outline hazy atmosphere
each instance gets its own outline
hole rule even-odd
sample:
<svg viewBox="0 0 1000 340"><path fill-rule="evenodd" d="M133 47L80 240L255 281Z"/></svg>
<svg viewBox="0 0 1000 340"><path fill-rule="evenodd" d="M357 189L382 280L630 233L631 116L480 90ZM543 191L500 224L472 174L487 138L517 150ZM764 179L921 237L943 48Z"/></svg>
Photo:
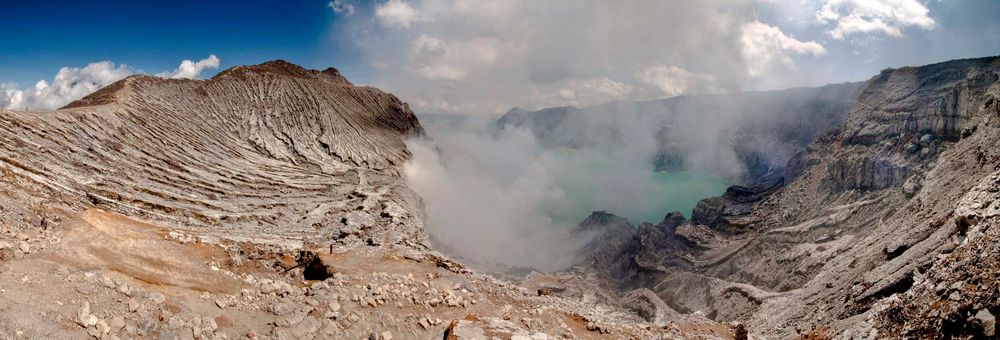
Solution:
<svg viewBox="0 0 1000 340"><path fill-rule="evenodd" d="M682 169L669 174L655 172L653 162L658 146L653 129L640 128L642 121L599 122L595 129L620 129L621 139L613 140L581 132L586 141L572 147L561 145L546 145L526 127L499 126L490 121L435 122L433 118L424 120L428 131L429 140L414 140L407 144L414 153L414 161L405 166L405 177L417 192L427 199L429 218L429 231L445 245L473 261L539 268L549 270L562 268L576 261L577 251L594 235L574 233L576 225L594 210L607 210L638 221L659 222L667 212L681 210L688 215L697 200L722 193L728 182L721 171L740 172L740 165L733 161L731 169L715 168L689 173Z"/></svg>
<svg viewBox="0 0 1000 340"><path fill-rule="evenodd" d="M18 3L5 4L0 17L20 33L0 37L8 52L0 56L0 107L20 107L11 98L32 95L41 80L54 89L108 84L129 74L175 72L181 60L201 61L203 73L172 74L204 78L230 66L283 58L318 70L333 64L356 83L376 85L403 97L418 113L501 114L514 107L533 109L564 105L588 105L623 99L657 99L676 95L774 89L864 80L883 69L995 53L1000 47L1000 25L994 17L998 4L987 0L877 0L777 0L613 2L595 1L457 1L445 0L393 1L305 1L265 15L263 9L281 2L267 1L232 7L222 3L181 6L110 1L102 4L60 4L62 10L48 13L56 23L85 16L95 24L57 32L59 25L34 25L30 19L47 8ZM224 9L233 24L219 25L211 11ZM166 51L144 36L158 37L172 43ZM62 89L47 92L82 94L87 91ZM140 24L154 13L156 26ZM98 33L106 35L104 41L85 38ZM220 62L210 63L209 55L216 55ZM57 38L60 44L39 45ZM113 8L133 15L117 15Z"/></svg>
<svg viewBox="0 0 1000 340"><path fill-rule="evenodd" d="M617 101L645 101L678 96L711 95L865 80L883 68L994 53L1000 49L1000 24L995 19L996 3L973 0L935 1L902 0L870 1L838 0L776 1L771 0L635 2L575 1L499 1L393 0L372 2L340 0L293 8L286 20L314 10L315 19L279 28L249 27L268 39L280 29L297 37L288 43L314 45L275 54L325 66L332 59L350 79L384 88L402 97L418 114L477 118L468 121L424 119L429 138L409 141L416 158L406 166L407 177L428 201L431 235L463 255L484 261L529 266L573 262L568 257L582 241L565 235L592 211L604 210L654 225L665 214L678 209L687 216L697 200L722 193L727 185L740 183L747 169L734 147L743 146L739 131L752 122L765 125L784 117L729 97L718 97L713 104L671 108L620 105L591 108L585 118L569 118L566 126L541 136L530 124L498 124L491 122L512 109L534 110L563 106L584 107ZM54 78L35 65L27 70L20 69L20 52L0 58L0 106L18 110L52 110L130 75L144 73L173 78L203 79L235 62L253 58L230 44L247 39L242 35L215 47L199 41L194 55L142 62L153 70L134 67L130 59L85 60L59 68ZM782 167L797 146L771 141L752 146L774 166ZM6 45L29 46L28 37L7 37ZM5 15L12 20L28 7L14 5ZM250 19L259 15L250 7L233 13ZM156 6L128 6L134 12L156 11ZM670 110L673 119L649 118ZM666 154L674 168L656 162ZM184 29L197 35L202 22ZM281 41L265 49L282 50ZM534 252L557 252L566 256L551 256Z"/></svg>
<svg viewBox="0 0 1000 340"><path fill-rule="evenodd" d="M996 339L1000 333L1000 0L440 0L0 1L0 47L0 339L495 339L817 339Z"/></svg>
<svg viewBox="0 0 1000 340"><path fill-rule="evenodd" d="M864 80L882 69L992 53L1000 47L995 3L983 0L926 1L910 0L865 1L855 0L775 0L612 2L598 1L425 1L393 1L349 6L350 1L336 1L352 11L340 11L342 21L335 27L370 60L365 72L376 83L404 96L418 112L448 112L466 114L500 114L514 107L533 109L564 105L580 106L624 99L653 99L679 95L774 89Z"/></svg>

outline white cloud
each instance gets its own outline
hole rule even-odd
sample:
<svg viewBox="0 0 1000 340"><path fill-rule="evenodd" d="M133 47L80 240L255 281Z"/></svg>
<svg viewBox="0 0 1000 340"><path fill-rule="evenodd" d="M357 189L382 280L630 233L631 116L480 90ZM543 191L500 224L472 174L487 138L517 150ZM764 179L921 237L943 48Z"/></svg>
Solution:
<svg viewBox="0 0 1000 340"><path fill-rule="evenodd" d="M495 39L485 38L474 38L467 41L453 41L447 42L424 34L418 37L414 43L413 59L416 73L427 79L436 80L463 81L471 73L487 69L497 61L499 53Z"/></svg>
<svg viewBox="0 0 1000 340"><path fill-rule="evenodd" d="M419 14L417 10L410 6L406 1L400 0L388 0L387 2L377 5L375 9L375 15L384 26L389 27L409 28L411 24L419 18Z"/></svg>
<svg viewBox="0 0 1000 340"><path fill-rule="evenodd" d="M792 55L808 55L818 56L826 53L825 47L814 41L803 42L784 34L778 27L765 24L758 21L754 21L743 25L740 39L741 51L747 74L754 78L763 75L777 65L794 68L795 64Z"/></svg>
<svg viewBox="0 0 1000 340"><path fill-rule="evenodd" d="M469 102L457 104L450 102L449 100L438 97L424 98L426 97L413 97L408 99L408 102L411 106L418 107L428 112L470 112L476 109L476 106Z"/></svg>
<svg viewBox="0 0 1000 340"><path fill-rule="evenodd" d="M637 66L658 65L683 65L690 70L704 70L706 77L714 77L713 90L726 91L738 90L748 78L742 63L739 41L740 26L753 18L753 0L708 0L693 2L584 2L573 0L532 1L507 0L485 1L457 0L380 0L372 11L358 10L354 20L340 20L338 32L347 32L373 66L373 84L399 95L419 112L437 112L448 107L453 113L486 114L502 113L513 107L531 108L554 102L569 105L596 103L600 100L647 98L660 92L660 86L643 82L636 78ZM599 84L595 79L607 79L627 87L629 91L607 91L593 97L583 96L587 84ZM701 91L699 81L708 78L696 76L688 88Z"/></svg>
<svg viewBox="0 0 1000 340"><path fill-rule="evenodd" d="M102 61L89 64L83 68L71 67L62 67L50 83L44 80L39 80L32 88L22 89L13 84L0 84L0 108L19 110L44 111L55 110L126 77L138 73L124 64L116 66L112 61ZM205 70L219 67L219 60L215 55L211 55L207 58L197 62L184 59L176 70L157 74L158 76L174 78L196 78Z"/></svg>
<svg viewBox="0 0 1000 340"><path fill-rule="evenodd" d="M929 15L929 9L924 5L916 0L827 0L816 14L817 20L823 24L835 23L835 27L828 32L834 39L842 39L846 36L857 33L873 33L877 32L896 37L902 36L902 28L913 26L925 29L932 29L936 23Z"/></svg>
<svg viewBox="0 0 1000 340"><path fill-rule="evenodd" d="M346 16L352 16L355 12L355 8L353 4L345 0L333 0L328 3L328 7L329 7L337 14L342 14Z"/></svg>
<svg viewBox="0 0 1000 340"><path fill-rule="evenodd" d="M703 94L719 92L714 86L715 77L711 75L696 73L687 70L673 65L656 64L642 69L635 74L635 78L645 85L650 86L657 90L659 95L670 97L685 94Z"/></svg>
<svg viewBox="0 0 1000 340"><path fill-rule="evenodd" d="M158 73L157 76L178 79L193 79L198 78L203 71L207 69L217 69L220 65L220 60L213 54L206 58L196 62L189 60L183 60L180 64L177 69L169 72Z"/></svg>
<svg viewBox="0 0 1000 340"><path fill-rule="evenodd" d="M536 108L556 106L575 106L579 107L603 103L611 101L625 99L633 90L632 86L604 77L585 79L571 79L555 89L550 91L543 91L537 88L534 89L531 98Z"/></svg>
<svg viewBox="0 0 1000 340"><path fill-rule="evenodd" d="M7 108L11 106L11 102L14 95L20 91L15 84L5 83L0 83L0 108Z"/></svg>
<svg viewBox="0 0 1000 340"><path fill-rule="evenodd" d="M0 103L9 109L21 110L44 111L57 109L69 103L134 73L125 65L116 66L110 60L88 64L85 68L64 67L59 70L51 84L43 80L38 81L32 88L23 90L17 88L9 84L4 86Z"/></svg>

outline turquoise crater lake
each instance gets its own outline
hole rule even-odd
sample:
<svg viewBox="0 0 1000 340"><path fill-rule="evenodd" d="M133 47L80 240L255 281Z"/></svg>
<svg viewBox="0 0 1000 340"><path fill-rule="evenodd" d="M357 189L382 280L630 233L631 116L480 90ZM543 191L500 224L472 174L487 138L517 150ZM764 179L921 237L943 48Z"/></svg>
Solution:
<svg viewBox="0 0 1000 340"><path fill-rule="evenodd" d="M678 211L689 217L697 202L703 199L723 194L730 184L725 178L688 171L656 172L646 166L625 167L621 164L604 159L589 157L582 159L577 153L567 165L556 170L561 172L553 177L565 196L563 200L547 208L549 215L558 222L577 224L594 211L602 210L627 218L635 224L644 222L659 223L668 212Z"/></svg>

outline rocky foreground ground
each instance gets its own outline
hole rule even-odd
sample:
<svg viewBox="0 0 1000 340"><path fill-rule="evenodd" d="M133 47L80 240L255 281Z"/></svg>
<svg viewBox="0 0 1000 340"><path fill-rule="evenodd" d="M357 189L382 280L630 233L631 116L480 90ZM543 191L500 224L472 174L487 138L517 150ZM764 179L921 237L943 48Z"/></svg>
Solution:
<svg viewBox="0 0 1000 340"><path fill-rule="evenodd" d="M0 336L7 338L197 338L538 339L571 338L653 339L660 338L995 338L999 310L997 222L1000 198L1000 59L993 57L887 70L863 83L853 104L842 120L776 169L769 166L721 196L700 201L690 220L671 212L658 224L639 224L601 211L580 225L582 231L602 233L583 263L562 273L524 273L507 281L473 271L435 251L425 231L422 201L401 179L400 167L410 158L403 140L423 135L423 128L405 103L379 89L353 85L336 70L311 71L280 61L229 69L206 81L130 77L55 112L0 112Z"/></svg>
<svg viewBox="0 0 1000 340"><path fill-rule="evenodd" d="M355 86L333 69L314 71L279 61L227 70L207 81L169 80L145 76L132 76L54 112L0 111L0 338L186 338L507 339L602 338L732 338L746 334L740 326L712 321L698 313L662 317L656 296L640 292L623 295L600 288L595 279L569 274L552 276L536 273L523 282L513 283L471 271L432 250L423 228L421 201L401 180L399 167L410 157L402 140L423 133L420 124L404 102L375 88Z"/></svg>

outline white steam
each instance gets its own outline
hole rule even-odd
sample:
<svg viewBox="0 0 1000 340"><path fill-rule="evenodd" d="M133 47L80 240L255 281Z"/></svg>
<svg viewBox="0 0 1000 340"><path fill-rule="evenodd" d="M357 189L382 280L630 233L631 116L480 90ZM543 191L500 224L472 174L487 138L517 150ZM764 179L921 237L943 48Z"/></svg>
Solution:
<svg viewBox="0 0 1000 340"><path fill-rule="evenodd" d="M580 249L593 235L576 232L577 224L594 210L604 210L632 218L653 214L655 224L667 212L662 199L649 199L654 196L691 194L662 192L664 186L655 184L652 161L658 146L652 129L633 115L600 115L608 121L591 121L590 136L573 148L543 145L528 129L509 126L499 130L487 123L466 122L457 124L424 123L432 139L412 140L406 144L415 156L403 171L408 184L424 198L429 218L426 225L437 246L474 263L490 265L498 264L547 270L561 269L577 262ZM697 194L699 199L720 193L703 191ZM597 130L616 130L605 135Z"/></svg>
<svg viewBox="0 0 1000 340"><path fill-rule="evenodd" d="M408 185L424 198L428 215L425 225L437 248L475 264L529 267L545 270L561 269L576 262L590 235L580 233L576 226L594 211L603 210L639 222L659 223L668 212L679 211L688 216L697 201L722 194L728 184L738 183L782 169L787 159L819 134L842 122L860 84L844 84L812 89L794 89L777 92L682 97L646 102L617 102L581 108L562 107L533 112L513 110L498 121L456 116L427 115L420 118L430 138L407 141L414 158L403 168Z"/></svg>
<svg viewBox="0 0 1000 340"><path fill-rule="evenodd" d="M436 242L450 249L454 253L480 264L499 264L546 269L558 269L572 263L576 249L568 239L572 239L572 223L559 223L545 213L545 207L566 198L544 166L540 150L529 133L518 130L496 140L472 131L448 135L441 135L436 144L429 141L412 141L407 145L414 154L414 160L406 165L405 175L409 185L424 197L430 218L427 224L428 230Z"/></svg>

